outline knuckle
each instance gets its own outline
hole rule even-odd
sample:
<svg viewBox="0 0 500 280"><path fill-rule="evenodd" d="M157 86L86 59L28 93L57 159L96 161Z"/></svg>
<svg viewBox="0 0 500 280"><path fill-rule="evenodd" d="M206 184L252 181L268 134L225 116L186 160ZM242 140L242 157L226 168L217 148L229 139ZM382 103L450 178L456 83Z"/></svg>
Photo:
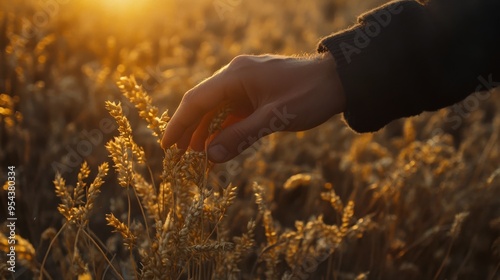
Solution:
<svg viewBox="0 0 500 280"><path fill-rule="evenodd" d="M228 132L235 141L237 141L237 144L241 144L239 143L243 141L248 137L248 132L242 128L237 126L229 130Z"/></svg>
<svg viewBox="0 0 500 280"><path fill-rule="evenodd" d="M194 89L190 89L192 90L187 91L184 95L181 102L183 102L181 103L187 105L190 107L194 107L198 108L199 99L197 94L195 90Z"/></svg>
<svg viewBox="0 0 500 280"><path fill-rule="evenodd" d="M253 57L249 55L239 55L234 58L233 58L229 64L229 66L232 70L245 68L246 67L252 64L254 61Z"/></svg>
<svg viewBox="0 0 500 280"><path fill-rule="evenodd" d="M272 103L270 103L265 105L260 108L260 113L264 120L269 120L273 117L275 113L274 113L276 105Z"/></svg>

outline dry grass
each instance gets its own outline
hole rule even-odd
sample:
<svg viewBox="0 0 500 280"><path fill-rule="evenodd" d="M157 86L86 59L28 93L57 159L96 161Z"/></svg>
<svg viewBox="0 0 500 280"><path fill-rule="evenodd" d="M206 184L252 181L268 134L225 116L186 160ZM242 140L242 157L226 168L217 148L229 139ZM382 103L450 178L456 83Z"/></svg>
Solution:
<svg viewBox="0 0 500 280"><path fill-rule="evenodd" d="M17 273L8 273L4 254L0 255L0 275L5 278L32 279L449 279L498 279L500 275L500 146L500 99L497 92L462 115L454 107L393 123L376 134L356 135L336 118L309 132L275 134L256 144L236 160L224 165L211 166L203 152L180 153L175 147L162 151L158 143L169 117L166 109L174 109L182 94L238 54L272 52L291 54L312 50L319 37L349 24L355 15L378 2L344 1L234 1L221 19L212 1L194 0L186 10L184 2L168 1L153 5L149 2L128 12L125 5L106 10L92 1L61 2L47 24L37 28L34 36L26 36L25 25L36 11L45 11L42 3L26 1L16 6L0 3L0 166L16 165ZM209 132L216 133L230 108L225 108L213 119ZM7 229L4 225L0 231L0 251L7 251ZM0 207L3 219L7 201L6 183L0 192Z"/></svg>

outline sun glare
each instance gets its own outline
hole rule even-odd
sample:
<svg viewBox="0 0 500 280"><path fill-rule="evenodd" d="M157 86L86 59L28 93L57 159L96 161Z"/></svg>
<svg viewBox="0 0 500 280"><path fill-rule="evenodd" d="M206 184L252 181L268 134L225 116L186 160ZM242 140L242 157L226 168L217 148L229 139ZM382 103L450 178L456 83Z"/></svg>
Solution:
<svg viewBox="0 0 500 280"><path fill-rule="evenodd" d="M117 13L129 15L132 14L144 12L144 9L153 2L149 0L139 0L141 1L133 0L93 0L95 6L100 8L109 13Z"/></svg>

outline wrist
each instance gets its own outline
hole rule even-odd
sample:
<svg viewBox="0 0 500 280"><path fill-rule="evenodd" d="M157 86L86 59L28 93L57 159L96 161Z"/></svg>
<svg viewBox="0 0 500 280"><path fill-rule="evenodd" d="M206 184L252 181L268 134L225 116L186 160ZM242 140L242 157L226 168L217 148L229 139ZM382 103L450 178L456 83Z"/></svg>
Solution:
<svg viewBox="0 0 500 280"><path fill-rule="evenodd" d="M328 52L324 52L326 53L321 53L315 56L316 65L315 70L317 74L321 79L322 90L326 92L324 93L330 97L326 100L333 100L332 109L333 116L334 115L344 112L346 104L346 99L344 90L337 69L337 64L333 56Z"/></svg>

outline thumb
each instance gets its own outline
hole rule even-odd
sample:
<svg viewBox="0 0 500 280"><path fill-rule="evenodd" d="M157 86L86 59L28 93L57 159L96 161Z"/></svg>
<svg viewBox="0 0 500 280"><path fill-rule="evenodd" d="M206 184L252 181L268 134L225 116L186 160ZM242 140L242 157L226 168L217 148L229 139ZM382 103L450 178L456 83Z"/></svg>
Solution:
<svg viewBox="0 0 500 280"><path fill-rule="evenodd" d="M251 115L239 122L229 126L218 133L209 145L207 151L209 160L215 163L220 163L228 161L241 153L259 139L275 131L269 126L269 115L261 111L263 110L257 110Z"/></svg>

